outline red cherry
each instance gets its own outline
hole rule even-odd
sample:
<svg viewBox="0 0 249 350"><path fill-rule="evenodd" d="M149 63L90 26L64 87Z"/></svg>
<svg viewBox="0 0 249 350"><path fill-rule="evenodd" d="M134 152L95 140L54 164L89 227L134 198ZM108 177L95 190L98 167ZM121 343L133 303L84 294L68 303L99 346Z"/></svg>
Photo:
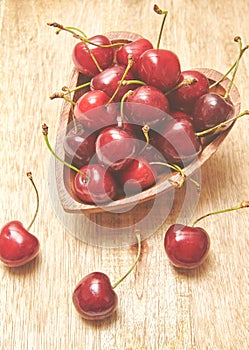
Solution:
<svg viewBox="0 0 249 350"><path fill-rule="evenodd" d="M0 259L6 266L11 267L16 267L21 266L31 261L39 254L40 244L37 238L26 230L21 222L17 221L11 221L4 226L1 230L0 235Z"/></svg>
<svg viewBox="0 0 249 350"><path fill-rule="evenodd" d="M0 232L0 259L3 263L5 265L9 267L18 267L23 265L31 261L39 254L40 244L37 238L32 234L28 232L36 218L38 212L39 204L39 197L37 189L32 176L31 172L28 172L27 175L31 182L34 189L36 193L36 200L37 204L35 213L32 220L27 229L24 228L23 224L19 221L11 221L3 226Z"/></svg>
<svg viewBox="0 0 249 350"><path fill-rule="evenodd" d="M173 265L180 268L184 268L189 269L197 267L203 263L207 256L209 251L210 245L210 240L209 236L205 230L199 227L192 227L186 226L179 224L174 225L170 226L165 235L164 244L165 250L169 258Z"/></svg>
<svg viewBox="0 0 249 350"><path fill-rule="evenodd" d="M177 119L186 119L191 121L192 123L193 121L193 116L182 111L173 111L169 113L172 118Z"/></svg>
<svg viewBox="0 0 249 350"><path fill-rule="evenodd" d="M98 63L101 69L105 69L110 66L113 62L114 56L114 52L113 47L107 47L107 48L96 46L92 44L87 44L87 47L84 42L80 42L75 45L73 51L72 58L77 69L83 74L87 76L92 77L98 74L99 70L96 65L89 52L90 49ZM103 35L97 35L89 39L92 42L98 45L110 45L111 43L107 37Z"/></svg>
<svg viewBox="0 0 249 350"><path fill-rule="evenodd" d="M146 124L150 126L165 120L167 116L167 112L169 111L169 104L167 99L163 93L159 90L152 86L147 85L136 88L127 98L124 106L125 108L125 113L128 120L132 122L140 125L144 125Z"/></svg>
<svg viewBox="0 0 249 350"><path fill-rule="evenodd" d="M111 285L109 277L105 274L101 272L94 272L89 274L82 279L78 284L74 290L72 297L73 303L77 311L81 317L87 320L101 320L110 316L114 313L117 307L118 299L117 295L114 290L132 271L136 266L139 260L141 253L141 237L140 233L136 233L136 237L138 242L138 251L137 256L135 261L126 273L117 281L112 285Z"/></svg>
<svg viewBox="0 0 249 350"><path fill-rule="evenodd" d="M184 164L196 158L201 150L201 145L198 138L195 136L195 132L191 121L187 119L172 119L164 128L160 133L155 132L151 131L150 143L162 154L167 162L172 163L182 163Z"/></svg>
<svg viewBox="0 0 249 350"><path fill-rule="evenodd" d="M133 160L127 167L118 174L119 181L125 189L126 194L131 194L138 193L154 185L156 180L157 175L155 170L151 167L147 160L141 157L137 157L139 158Z"/></svg>
<svg viewBox="0 0 249 350"><path fill-rule="evenodd" d="M181 73L180 79L178 83L179 84L183 83L184 81L192 79L194 81L190 83L184 84L173 91L167 95L172 109L181 110L187 113L191 114L193 111L195 103L198 99L200 97L205 94L209 92L209 81L205 75L198 71L192 70L188 70Z"/></svg>
<svg viewBox="0 0 249 350"><path fill-rule="evenodd" d="M222 96L216 93L211 92L201 96L196 102L193 113L193 118L195 130L199 132L209 129L219 124L232 118L235 114L235 110L233 105ZM226 129L229 125L229 122L225 127Z"/></svg>
<svg viewBox="0 0 249 350"><path fill-rule="evenodd" d="M122 65L127 66L128 62L128 56L130 55L132 56L133 64L131 68L131 70L135 75L135 77L138 73L137 72L137 63L142 53L149 49L150 49L154 48L150 41L144 38L140 38L130 43L124 45L119 48L116 53L116 57L118 64Z"/></svg>
<svg viewBox="0 0 249 350"><path fill-rule="evenodd" d="M96 130L100 129L105 126L112 124L116 121L118 111L116 105L113 103L108 103L110 98L105 92L98 90L93 91L89 91L87 92L79 98L74 108L74 113L76 120L84 125L85 127Z"/></svg>
<svg viewBox="0 0 249 350"><path fill-rule="evenodd" d="M100 272L93 272L83 278L79 283L75 289L73 293L73 303L77 311L83 319L92 320L100 320L108 317L113 314L117 307L118 299L117 295L113 289L111 285L109 277L105 274Z"/></svg>
<svg viewBox="0 0 249 350"><path fill-rule="evenodd" d="M111 173L99 164L88 164L79 170L86 175L86 179L81 173L76 173L74 180L74 187L75 193L83 202L90 203L99 204L109 202L114 199L117 195L117 186L115 181Z"/></svg>
<svg viewBox="0 0 249 350"><path fill-rule="evenodd" d="M106 69L94 77L93 77L91 81L90 88L92 90L101 90L105 92L109 97L110 98L113 96L125 72L126 68L127 67L119 65L115 65ZM123 95L129 90L133 90L136 86L137 85L132 84L131 85L121 86L114 99L115 102L120 102ZM126 80L133 80L134 76L131 71L128 71L125 77Z"/></svg>
<svg viewBox="0 0 249 350"><path fill-rule="evenodd" d="M136 156L138 146L138 142L132 133L121 128L111 126L111 127L103 129L98 136L96 142L96 154L100 162L113 171L119 171L125 168Z"/></svg>
<svg viewBox="0 0 249 350"><path fill-rule="evenodd" d="M146 84L154 86L161 90L165 92L173 88L179 81L181 73L179 60L176 54L171 51L162 49L151 49L144 52L140 57L138 64L138 71L140 77Z"/></svg>
<svg viewBox="0 0 249 350"><path fill-rule="evenodd" d="M92 133L85 129L82 124L78 123L77 124L76 128L73 126L66 135L63 141L63 146L66 154L70 159L73 165L81 167L84 165L88 164L93 157L95 153L95 142L97 137L97 133Z"/></svg>

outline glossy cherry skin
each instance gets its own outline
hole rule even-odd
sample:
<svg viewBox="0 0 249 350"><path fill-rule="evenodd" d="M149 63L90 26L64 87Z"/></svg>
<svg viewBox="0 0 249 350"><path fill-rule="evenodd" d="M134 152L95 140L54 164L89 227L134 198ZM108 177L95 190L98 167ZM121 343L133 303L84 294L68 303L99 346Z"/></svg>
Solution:
<svg viewBox="0 0 249 350"><path fill-rule="evenodd" d="M35 258L38 254L40 249L40 244L37 238L26 230L21 222L17 221L11 221L4 226L1 230L0 235L0 259L3 263L5 265L9 267L16 267L21 266L29 262Z"/></svg>
<svg viewBox="0 0 249 350"><path fill-rule="evenodd" d="M171 117L177 120L178 119L186 119L192 122L193 122L193 116L190 114L188 114L182 111L171 111L170 114Z"/></svg>
<svg viewBox="0 0 249 350"><path fill-rule="evenodd" d="M232 118L235 114L235 110L233 105L229 102L225 100L223 96L219 95L220 94L210 92L202 96L196 101L195 106L193 113L193 118L195 130L198 132L206 130L215 126L223 122ZM229 126L227 123L227 126L223 128L223 130Z"/></svg>
<svg viewBox="0 0 249 350"><path fill-rule="evenodd" d="M124 105L124 109L128 120L135 124L144 125L146 124L150 126L154 125L166 119L169 108L169 103L165 95L158 89L152 86L147 85L136 88L128 97Z"/></svg>
<svg viewBox="0 0 249 350"><path fill-rule="evenodd" d="M160 133L158 133L151 131L151 139L150 143L163 155L167 162L180 164L183 163L184 165L198 156L198 155L201 150L201 145L198 138L195 136L195 132L193 127L193 123L187 119L172 119L162 130Z"/></svg>
<svg viewBox="0 0 249 350"><path fill-rule="evenodd" d="M188 269L195 268L199 266L203 263L207 256L209 251L210 245L210 239L208 233L203 229L199 227L191 227L179 224L175 224L170 226L165 235L164 242L164 247L167 254L170 260L175 267Z"/></svg>
<svg viewBox="0 0 249 350"><path fill-rule="evenodd" d="M102 130L98 136L96 142L96 154L99 162L103 164L107 167L112 171L119 171L125 168L136 156L137 151L138 147L138 142L136 138L134 138L133 134L121 128L115 127L110 127Z"/></svg>
<svg viewBox="0 0 249 350"><path fill-rule="evenodd" d="M179 60L176 54L171 51L162 49L151 49L144 52L140 57L138 64L138 72L141 79L143 81L148 85L152 85L165 92L173 88L179 81L181 73L180 64Z"/></svg>
<svg viewBox="0 0 249 350"><path fill-rule="evenodd" d="M105 92L109 97L109 98L113 96L114 93L118 86L119 82L122 78L126 68L125 66L118 65L114 65L104 70L100 73L91 79L90 89L93 90L101 90ZM135 89L136 85L132 84L131 85L121 86L117 94L114 99L114 102L120 102L122 97L128 90L132 90ZM126 74L125 80L130 80L134 79L134 74L130 71L128 71L127 76Z"/></svg>
<svg viewBox="0 0 249 350"><path fill-rule="evenodd" d="M84 277L78 284L75 289L72 297L74 305L76 309L80 316L87 320L100 320L108 317L112 315L115 311L117 307L118 299L117 295L113 289L111 285L109 277L105 274L100 272L93 272Z"/></svg>
<svg viewBox="0 0 249 350"><path fill-rule="evenodd" d="M151 187L155 184L157 176L155 169L153 169L147 161L147 160L141 157L137 157L139 158L133 160L123 171L119 172L118 177L119 181L124 188L127 195L138 193L146 189Z"/></svg>
<svg viewBox="0 0 249 350"><path fill-rule="evenodd" d="M89 164L79 169L88 177L85 180L82 174L77 173L74 179L74 189L76 196L84 202L91 204L97 204L106 203L112 201L117 195L117 185L115 180L111 173L102 166L98 164Z"/></svg>
<svg viewBox="0 0 249 350"><path fill-rule="evenodd" d="M89 51L83 42L78 42L75 46L73 50L72 58L75 65L78 70L83 74L90 77L97 75L99 71L89 52L90 49L96 59L101 69L105 69L110 66L113 62L114 56L114 52L113 47L104 48L96 46L92 44L88 44ZM103 35L98 35L88 39L98 45L110 45L111 43L107 37Z"/></svg>
<svg viewBox="0 0 249 350"><path fill-rule="evenodd" d="M202 95L208 93L209 89L209 81L206 76L202 73L194 70L188 70L182 72L178 83L180 83L186 79L196 79L197 81L182 86L178 88L172 92L167 96L170 102L171 108L177 110L181 110L190 115L193 111L195 103Z"/></svg>
<svg viewBox="0 0 249 350"><path fill-rule="evenodd" d="M66 135L63 141L63 145L65 153L69 158L72 164L78 167L82 167L84 165L88 164L95 154L95 143L97 136L97 132L91 132L85 128L81 123L77 123L77 129L73 126Z"/></svg>
<svg viewBox="0 0 249 350"><path fill-rule="evenodd" d="M88 91L78 99L74 108L74 112L76 120L84 125L85 127L96 131L115 122L117 117L118 112L116 104L113 103L107 104L110 98L106 93L100 90L96 90L92 91Z"/></svg>
<svg viewBox="0 0 249 350"><path fill-rule="evenodd" d="M152 49L153 47L152 43L148 40L144 38L140 38L136 40L122 46L117 50L116 55L117 62L121 65L127 66L128 62L128 56L131 55L132 57L133 63L131 69L131 70L135 75L136 76L138 75L137 71L138 67L137 68L137 63L142 53L149 49Z"/></svg>

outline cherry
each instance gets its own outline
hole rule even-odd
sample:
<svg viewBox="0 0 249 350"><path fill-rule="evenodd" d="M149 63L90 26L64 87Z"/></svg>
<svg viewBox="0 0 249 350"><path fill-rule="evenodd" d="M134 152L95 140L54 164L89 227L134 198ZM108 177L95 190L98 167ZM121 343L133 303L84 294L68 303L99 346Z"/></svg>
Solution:
<svg viewBox="0 0 249 350"><path fill-rule="evenodd" d="M31 182L34 188L36 193L37 205L35 213L33 219L26 230L23 225L20 221L11 221L3 226L0 232L0 259L3 263L5 265L9 267L18 267L24 265L34 259L38 255L40 248L40 244L38 239L32 234L29 231L37 215L39 206L39 199L38 192L33 180L31 172L28 172L27 175Z"/></svg>
<svg viewBox="0 0 249 350"><path fill-rule="evenodd" d="M90 90L99 90L104 91L111 99L115 93L114 102L120 102L123 95L129 90L133 90L136 86L135 84L127 85L122 85L121 87L120 81L122 81L124 77L128 80L133 80L134 76L131 71L127 71L125 66L118 65L116 64L106 69L91 79Z"/></svg>
<svg viewBox="0 0 249 350"><path fill-rule="evenodd" d="M203 228L199 227L194 227L195 224L208 216L249 207L249 201L243 201L239 206L206 214L195 221L192 226L188 226L180 224L175 224L170 226L165 235L164 242L164 247L167 255L170 260L175 267L188 269L195 268L199 266L203 263L207 256L209 251L210 245L210 238L207 232Z"/></svg>
<svg viewBox="0 0 249 350"><path fill-rule="evenodd" d="M197 132L200 132L213 127L216 125L226 121L232 118L235 113L235 109L233 105L222 96L214 92L211 92L201 96L196 102L193 113L193 117L194 127ZM230 124L225 124L227 128Z"/></svg>
<svg viewBox="0 0 249 350"><path fill-rule="evenodd" d="M157 173L156 175L156 170L152 168L146 159L142 157L138 157L131 162L127 167L118 174L118 179L121 184L125 189L125 193L130 195L131 194L138 193L154 185L156 181Z"/></svg>
<svg viewBox="0 0 249 350"><path fill-rule="evenodd" d="M96 142L96 154L100 162L106 166L113 171L119 171L125 168L136 156L137 151L138 147L138 142L132 133L121 128L112 126L102 130L98 136Z"/></svg>
<svg viewBox="0 0 249 350"><path fill-rule="evenodd" d="M94 56L99 65L99 67L103 70L112 65L114 57L114 52L113 47L101 47L94 45L94 44L101 45L111 45L110 40L106 36L102 35L97 35L89 39L93 44L87 45L83 42L77 43L74 47L72 56L74 64L79 71L83 74L90 77L97 75L100 71L97 66L90 54L89 49L91 52Z"/></svg>
<svg viewBox="0 0 249 350"><path fill-rule="evenodd" d="M77 124L72 126L70 130L67 133L63 141L64 151L71 161L73 165L80 167L84 165L88 164L95 154L95 142L97 137L97 133L92 132L92 133L85 129L81 123L77 123Z"/></svg>
<svg viewBox="0 0 249 350"><path fill-rule="evenodd" d="M74 108L74 114L77 121L81 123L86 127L92 129L97 130L103 127L111 124L115 122L118 113L116 105L113 103L109 103L110 98L104 91L98 90L89 91L84 94L78 99Z"/></svg>
<svg viewBox="0 0 249 350"><path fill-rule="evenodd" d="M169 163L182 163L184 164L196 158L201 150L201 145L198 138L195 134L193 124L190 120L186 119L172 119L163 129L160 133L151 130L150 142L164 157Z"/></svg>
<svg viewBox="0 0 249 350"><path fill-rule="evenodd" d="M115 198L117 194L117 186L115 181L112 175L105 168L98 164L89 164L79 169L73 165L67 162L58 156L53 150L49 142L48 137L48 127L45 123L42 126L42 131L46 145L55 158L68 167L73 170L77 173L74 179L74 187L75 193L79 199L81 199L83 202L95 204L108 202Z"/></svg>
<svg viewBox="0 0 249 350"><path fill-rule="evenodd" d="M118 304L118 297L114 289L128 276L138 263L140 257L141 251L141 238L139 233L136 234L138 242L138 251L137 256L135 261L131 267L124 276L112 285L108 276L101 272L93 272L84 277L77 285L73 292L72 300L76 310L81 317L87 320L101 320L110 316L115 312Z"/></svg>
<svg viewBox="0 0 249 350"><path fill-rule="evenodd" d="M131 55L134 62L131 68L131 71L135 74L133 75L137 76L137 63L142 53L149 49L152 49L153 47L152 43L148 40L144 38L140 38L138 39L122 46L117 50L116 55L117 62L118 64L126 66L128 63L128 56Z"/></svg>
<svg viewBox="0 0 249 350"><path fill-rule="evenodd" d="M128 120L136 124L142 125L146 124L150 126L160 122L160 123L166 119L169 108L169 104L167 99L163 93L158 89L152 86L146 85L137 88L129 94L126 100L124 108Z"/></svg>
<svg viewBox="0 0 249 350"><path fill-rule="evenodd" d="M88 164L79 170L86 175L86 179L82 174L78 172L75 176L74 181L74 189L77 196L84 202L88 203L99 204L109 202L114 199L117 195L117 185L115 180L111 173L106 169L102 166L98 164Z"/></svg>
<svg viewBox="0 0 249 350"><path fill-rule="evenodd" d="M160 49L149 49L142 54L138 62L138 70L139 76L147 85L151 85L165 92L173 88L179 82L181 74L180 62L176 54L170 50Z"/></svg>
<svg viewBox="0 0 249 350"><path fill-rule="evenodd" d="M181 86L169 93L167 96L170 102L171 108L177 110L181 110L190 115L193 111L194 105L198 98L205 94L209 92L209 81L205 75L198 71L192 70L182 71L178 84L181 84ZM191 83L182 83L191 79Z"/></svg>
<svg viewBox="0 0 249 350"><path fill-rule="evenodd" d="M186 119L191 121L192 123L193 121L193 116L190 114L188 114L182 111L172 111L169 113L172 118L177 119Z"/></svg>

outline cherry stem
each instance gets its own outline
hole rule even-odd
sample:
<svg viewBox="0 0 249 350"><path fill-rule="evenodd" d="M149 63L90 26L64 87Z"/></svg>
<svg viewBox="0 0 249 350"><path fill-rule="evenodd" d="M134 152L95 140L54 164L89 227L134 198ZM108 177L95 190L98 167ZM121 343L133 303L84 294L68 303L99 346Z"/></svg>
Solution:
<svg viewBox="0 0 249 350"><path fill-rule="evenodd" d="M198 82L198 79L194 78L185 78L185 79L170 90L168 91L164 94L165 96L169 95L169 94L183 86L188 86L192 84L193 83Z"/></svg>
<svg viewBox="0 0 249 350"><path fill-rule="evenodd" d="M148 125L145 125L142 127L142 131L145 138L146 142L144 146L140 152L140 156L142 154L148 145L150 140L149 137L149 133L150 127Z"/></svg>
<svg viewBox="0 0 249 350"><path fill-rule="evenodd" d="M62 91L65 91L67 95L68 94L74 92L86 87L90 86L91 82L89 82L91 81L87 82L81 85L79 85L71 89L70 90L67 86L63 86L62 88Z"/></svg>
<svg viewBox="0 0 249 350"><path fill-rule="evenodd" d="M73 27L68 27L70 26L65 27L62 25L56 22L50 22L52 23L47 23L48 26L59 28L56 32L56 34L58 34L63 30L68 32L72 34L73 36L74 37L84 42L92 45L98 47L104 48L108 48L118 46L122 46L126 44L123 42L118 42L104 45L95 43L88 39L84 32L77 28ZM77 31L81 33L83 35L78 35L78 34L74 32Z"/></svg>
<svg viewBox="0 0 249 350"><path fill-rule="evenodd" d="M124 124L124 103L127 98L133 94L133 90L130 90L126 92L122 97L120 103L120 113L122 125Z"/></svg>
<svg viewBox="0 0 249 350"><path fill-rule="evenodd" d="M32 185L35 191L36 195L36 209L33 217L30 223L27 228L27 231L29 231L33 224L37 216L39 208L39 194L36 186L33 180L33 177L31 172L29 172L31 171L27 172L27 176L31 182Z"/></svg>
<svg viewBox="0 0 249 350"><path fill-rule="evenodd" d="M134 80L123 80L122 85L123 86L131 85L133 84L142 85L146 85L146 83L140 80L132 79Z"/></svg>
<svg viewBox="0 0 249 350"><path fill-rule="evenodd" d="M222 82L237 65L236 72L238 68L238 64L241 58L244 53L249 47L249 45L246 45L243 49L242 47L241 38L238 36L234 38L234 41L239 43L240 47L239 48L240 51L239 56L234 63L229 69L220 79L216 81L208 87L210 88L208 89L212 89L213 88ZM232 84L233 84L232 82L230 89L231 90ZM230 92L230 91L229 91L228 96Z"/></svg>
<svg viewBox="0 0 249 350"><path fill-rule="evenodd" d="M209 133L214 131L219 132L221 128L234 121L246 115L249 115L249 110L246 110L236 116L225 121L213 127L200 132L195 133L195 134L197 137L204 136Z"/></svg>
<svg viewBox="0 0 249 350"><path fill-rule="evenodd" d="M45 124L43 124L42 127L42 134L43 132L45 142L49 150L55 158L65 165L66 166L82 175L83 178L85 182L88 180L87 175L83 172L74 166L64 160L57 155L52 148L48 139L48 126Z"/></svg>
<svg viewBox="0 0 249 350"><path fill-rule="evenodd" d="M192 227L193 227L201 220L209 216L218 214L223 213L224 213L241 209L249 207L249 201L244 201L240 203L240 205L230 208L213 212L207 214L202 216L196 220L192 223Z"/></svg>
<svg viewBox="0 0 249 350"><path fill-rule="evenodd" d="M74 110L74 105L76 104L71 103L71 112L74 128L76 135L78 131L78 129L77 124L75 119ZM61 90L65 92L65 94L69 94L71 102L73 102L71 98L71 93L76 90L72 89L71 91L70 88L66 86L63 86Z"/></svg>
<svg viewBox="0 0 249 350"><path fill-rule="evenodd" d="M121 87L124 80L131 67L133 63L133 60L131 55L128 55L128 63L126 68L121 79L118 84L118 85L112 96L109 100L105 106L106 107L113 101Z"/></svg>
<svg viewBox="0 0 249 350"><path fill-rule="evenodd" d="M162 10L158 7L159 6L155 4L153 9L156 13L160 15L164 15L160 30L159 34L156 48L159 49L161 38L165 22L168 12L169 11L163 10Z"/></svg>
<svg viewBox="0 0 249 350"><path fill-rule="evenodd" d="M48 97L52 100L58 98L62 98L66 101L70 103L70 104L74 106L77 103L75 102L70 98L64 95L66 95L66 94L62 92L57 92L55 93L54 93ZM69 93L68 91L67 95Z"/></svg>
<svg viewBox="0 0 249 350"><path fill-rule="evenodd" d="M148 164L155 165L160 165L165 166L169 168L178 172L181 176L181 180L178 182L174 182L176 181L169 180L169 182L173 184L175 187L180 188L182 187L185 181L186 176L181 167L175 164L171 164L162 162L151 162Z"/></svg>
<svg viewBox="0 0 249 350"><path fill-rule="evenodd" d="M114 283L112 287L113 289L117 287L132 271L136 266L140 258L141 252L141 235L139 230L136 230L136 236L138 244L138 250L136 258L133 264L127 272L127 273Z"/></svg>

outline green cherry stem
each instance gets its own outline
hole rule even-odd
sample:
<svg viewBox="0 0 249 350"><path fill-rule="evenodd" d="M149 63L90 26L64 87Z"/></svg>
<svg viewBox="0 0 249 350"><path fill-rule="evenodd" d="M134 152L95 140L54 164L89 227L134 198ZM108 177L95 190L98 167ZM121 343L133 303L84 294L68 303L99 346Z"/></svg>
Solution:
<svg viewBox="0 0 249 350"><path fill-rule="evenodd" d="M32 173L29 171L28 173L27 171L27 176L31 182L32 185L35 191L36 195L36 209L32 219L30 223L27 228L27 231L29 231L33 224L37 216L39 209L39 194L36 186L33 179Z"/></svg>
<svg viewBox="0 0 249 350"><path fill-rule="evenodd" d="M117 87L113 94L105 106L107 106L113 101L121 87L124 80L127 74L132 66L133 62L131 55L128 55L128 63L121 79L119 82Z"/></svg>
<svg viewBox="0 0 249 350"><path fill-rule="evenodd" d="M241 209L249 207L249 201L243 201L238 205L234 207L221 210L212 212L204 215L199 218L192 223L192 227L193 227L200 221L205 218L209 216L218 214L223 213L224 213Z"/></svg>
<svg viewBox="0 0 249 350"><path fill-rule="evenodd" d="M126 99L133 94L133 90L130 90L126 92L122 97L120 103L120 114L122 126L124 125L124 104Z"/></svg>
<svg viewBox="0 0 249 350"><path fill-rule="evenodd" d="M66 93L62 92L57 92L55 93L54 93L48 97L52 100L58 98L62 98L66 101L70 103L70 104L74 106L77 103L75 102L70 98L65 95L69 93L70 92Z"/></svg>
<svg viewBox="0 0 249 350"><path fill-rule="evenodd" d="M44 123L42 126L42 131L44 138L46 144L49 150L56 159L60 161L60 162L68 167L73 170L81 174L84 180L85 181L89 180L88 179L86 174L79 169L74 166L71 164L67 162L61 158L55 153L50 144L48 137L48 126Z"/></svg>
<svg viewBox="0 0 249 350"><path fill-rule="evenodd" d="M163 18L163 19L160 30L159 34L156 48L159 49L161 39L164 26L165 22L168 12L169 11L163 10L161 10L158 5L155 4L153 9L157 14L165 16Z"/></svg>
<svg viewBox="0 0 249 350"><path fill-rule="evenodd" d="M184 172L181 167L175 164L171 164L162 162L151 162L148 164L155 165L160 165L165 166L169 168L178 172L181 176L181 180L178 182L174 182L176 181L169 180L169 182L173 184L175 187L180 188L182 187L185 181L186 176Z"/></svg>
<svg viewBox="0 0 249 350"><path fill-rule="evenodd" d="M140 85L144 85L142 86L146 85L146 83L140 80L132 79L134 80L123 80L122 85L123 86L131 85L133 84Z"/></svg>
<svg viewBox="0 0 249 350"><path fill-rule="evenodd" d="M136 258L134 262L130 268L127 272L127 273L114 283L112 287L113 289L117 287L132 271L136 266L140 258L141 252L141 235L139 231L137 229L136 231L136 236L138 244L138 250Z"/></svg>
<svg viewBox="0 0 249 350"><path fill-rule="evenodd" d="M249 110L246 110L236 116L225 121L213 127L200 132L195 133L196 136L199 137L204 136L212 132L219 132L221 128L234 121L246 115L249 115Z"/></svg>
<svg viewBox="0 0 249 350"><path fill-rule="evenodd" d="M198 81L198 79L194 78L185 78L185 79L170 90L165 93L164 95L166 96L183 86L188 86Z"/></svg>
<svg viewBox="0 0 249 350"><path fill-rule="evenodd" d="M89 82L91 81L87 82L81 85L79 85L71 89L70 90L67 86L63 86L62 88L62 91L66 92L66 94L69 94L73 92L77 91L86 87L90 86L91 82Z"/></svg>

